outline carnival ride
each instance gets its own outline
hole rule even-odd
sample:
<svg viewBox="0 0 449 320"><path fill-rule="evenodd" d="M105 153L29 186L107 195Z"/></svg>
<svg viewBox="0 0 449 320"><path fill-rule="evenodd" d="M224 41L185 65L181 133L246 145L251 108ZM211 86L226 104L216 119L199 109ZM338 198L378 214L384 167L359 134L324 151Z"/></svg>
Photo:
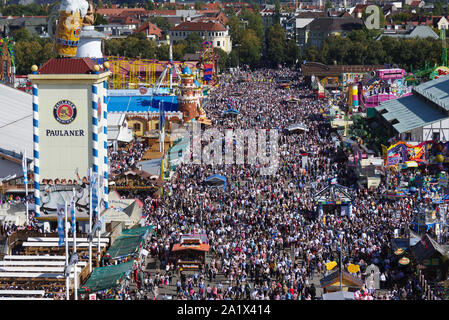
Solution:
<svg viewBox="0 0 449 320"><path fill-rule="evenodd" d="M202 75L202 81L203 85L212 86L216 84L218 80L217 75L216 65L216 61L218 57L214 50L212 43L208 41L204 41L201 45L201 53L200 60L198 66L199 74Z"/></svg>
<svg viewBox="0 0 449 320"><path fill-rule="evenodd" d="M149 88L157 86L158 90L162 87L172 88L178 85L180 80L179 74L183 63L176 61L161 61L146 59L134 59L123 57L118 57L110 56L106 58L109 61L112 74L110 81L110 89L137 89L143 87ZM194 67L193 63L191 67Z"/></svg>
<svg viewBox="0 0 449 320"><path fill-rule="evenodd" d="M0 39L0 82L8 84L14 84L15 70L14 42L12 38L6 37Z"/></svg>
<svg viewBox="0 0 449 320"><path fill-rule="evenodd" d="M397 68L390 69L379 69L370 73L370 78L366 83L361 96L363 104L366 108L370 108L378 106L382 102L398 98L402 96L406 96L411 94L408 89L407 82L405 79L405 70Z"/></svg>

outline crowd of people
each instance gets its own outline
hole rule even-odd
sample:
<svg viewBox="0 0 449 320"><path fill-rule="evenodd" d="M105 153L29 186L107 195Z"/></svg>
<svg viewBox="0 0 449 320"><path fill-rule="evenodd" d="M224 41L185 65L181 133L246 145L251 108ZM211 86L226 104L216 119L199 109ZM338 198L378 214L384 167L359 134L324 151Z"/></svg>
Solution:
<svg viewBox="0 0 449 320"><path fill-rule="evenodd" d="M138 141L134 141L125 147L123 147L118 150L114 150L112 146L108 148L108 157L110 172L112 176L113 180L115 176L119 176L122 174L135 167L136 164L141 160L144 155L147 148L146 143Z"/></svg>
<svg viewBox="0 0 449 320"><path fill-rule="evenodd" d="M348 153L340 143L323 113L329 102L325 99L318 100L305 83L300 73L287 69L263 69L255 71L241 71L239 75L222 78L217 89L210 94L205 110L215 129L275 129L279 131L279 168L273 175L261 175L260 164L210 165L185 163L179 166L171 181L165 185L164 196L160 199L149 196L143 199L147 223L155 226L157 234L150 245L150 252L160 263L162 274L149 276L154 284L169 273L179 273L171 260L170 251L183 233L204 233L208 235L211 259L202 270L189 277L181 274L175 299L317 299L316 288L312 282L317 277L321 278L336 270L326 270L326 263L339 260L339 249L343 250L343 263L346 268L350 263L360 265L360 270L356 275L366 283L362 295L377 299L423 299L423 290L416 282L416 275L412 269L398 264L399 257L390 250L390 241L396 228L404 234L412 215L413 199L406 198L394 202L381 197L386 188L384 181L378 188L368 190L358 183L356 173L346 165ZM335 179L347 188L353 197L352 215L342 217L336 207L325 208L324 217L316 217L317 209L313 197L316 192L326 187L331 179ZM378 265L385 287L383 291L376 291L366 278L365 271L370 264ZM227 188L211 188L204 184L204 179L214 173L227 177ZM289 134L284 130L294 123L302 123L308 128L308 132ZM288 90L279 85L278 78L291 78L291 85ZM230 116L224 112L230 108L238 109L240 115ZM216 286L211 284L219 274L222 278ZM286 102L293 97L301 101L296 104Z"/></svg>

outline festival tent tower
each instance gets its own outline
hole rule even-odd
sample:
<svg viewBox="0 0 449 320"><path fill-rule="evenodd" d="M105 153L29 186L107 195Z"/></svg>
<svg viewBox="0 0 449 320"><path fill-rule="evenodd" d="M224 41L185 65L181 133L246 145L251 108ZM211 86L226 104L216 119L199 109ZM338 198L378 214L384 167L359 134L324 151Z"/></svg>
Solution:
<svg viewBox="0 0 449 320"><path fill-rule="evenodd" d="M42 203L42 196L51 191L59 190L56 182L66 181L60 184L60 188L70 185L71 181L78 181L86 179L91 168L99 184L103 186L98 195L98 203L107 208L108 182L107 138L107 78L112 73L108 70L109 64L105 62L102 69L95 61L88 57L77 57L77 50L79 45L82 27L92 23L93 12L86 1L65 0L61 3L57 28L55 33L54 50L59 56L49 60L42 67L32 66L32 74L28 76L32 82L33 104L34 182L34 192L36 207L36 217L40 216ZM55 182L43 186L50 181Z"/></svg>

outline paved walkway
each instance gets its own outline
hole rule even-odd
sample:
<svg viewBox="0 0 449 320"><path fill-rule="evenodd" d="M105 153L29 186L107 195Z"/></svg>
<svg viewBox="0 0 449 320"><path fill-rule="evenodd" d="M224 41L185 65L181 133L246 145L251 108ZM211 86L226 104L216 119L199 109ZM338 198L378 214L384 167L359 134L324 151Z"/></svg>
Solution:
<svg viewBox="0 0 449 320"><path fill-rule="evenodd" d="M165 295L176 297L177 292L176 287L176 281L181 278L176 274L174 274L170 285L158 285L158 301ZM223 289L226 289L229 284L229 282L222 273L219 272L214 279L210 282L209 277L205 277L205 282L206 288L210 283L211 287L216 286L220 283L223 285ZM151 257L147 257L145 263L145 267L144 272L150 272L152 277L156 274L157 270L156 265L156 258ZM320 279L324 276L320 275L315 271L312 279L309 279L309 284L313 283L316 289L316 297L321 298L322 294L322 290L320 286ZM213 258L211 254L207 254L207 261L209 261ZM133 283L129 285L131 289L135 289L137 287ZM153 299L154 295L149 292L145 292L149 295L150 299ZM251 282L251 286L253 286L255 282ZM195 287L195 291L198 291L198 287ZM165 274L165 271L163 270L162 274ZM299 264L303 261L299 260Z"/></svg>

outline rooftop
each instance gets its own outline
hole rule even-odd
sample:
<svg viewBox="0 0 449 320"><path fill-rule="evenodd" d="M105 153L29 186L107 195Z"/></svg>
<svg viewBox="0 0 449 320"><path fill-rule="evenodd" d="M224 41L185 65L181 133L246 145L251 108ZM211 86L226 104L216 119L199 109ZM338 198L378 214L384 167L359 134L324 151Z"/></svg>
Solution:
<svg viewBox="0 0 449 320"><path fill-rule="evenodd" d="M182 23L175 27L170 30L172 31L227 31L226 27L222 24L218 22L182 22Z"/></svg>
<svg viewBox="0 0 449 320"><path fill-rule="evenodd" d="M449 76L444 76L437 79L429 81L413 88L413 95L392 100L381 103L375 110L381 112L382 117L386 120L390 122L392 126L397 132L402 133L434 123L441 120L449 118Z"/></svg>
<svg viewBox="0 0 449 320"><path fill-rule="evenodd" d="M49 60L38 70L37 74L91 74L95 72L93 68L96 63L92 59L88 58L54 58ZM99 70L102 71L102 69Z"/></svg>
<svg viewBox="0 0 449 320"><path fill-rule="evenodd" d="M307 29L319 31L324 32L349 31L360 29L363 27L363 23L361 19L357 19L352 17L343 16L345 17L318 17L314 19L311 23L307 25Z"/></svg>

